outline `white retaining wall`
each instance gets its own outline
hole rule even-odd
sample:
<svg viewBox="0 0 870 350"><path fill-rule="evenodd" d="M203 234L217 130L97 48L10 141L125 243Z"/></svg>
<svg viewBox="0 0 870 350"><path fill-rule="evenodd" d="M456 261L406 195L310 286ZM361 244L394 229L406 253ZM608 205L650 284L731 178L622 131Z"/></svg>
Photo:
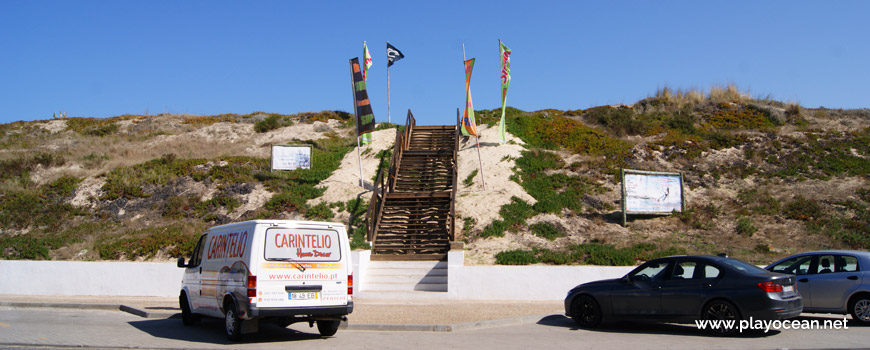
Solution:
<svg viewBox="0 0 870 350"><path fill-rule="evenodd" d="M183 270L174 263L126 262L84 262L62 261L20 261L0 260L0 294L47 295L83 295L106 296L145 296L174 297L178 296Z"/></svg>
<svg viewBox="0 0 870 350"><path fill-rule="evenodd" d="M23 261L0 260L0 294L49 295L138 296L173 297L178 296L183 269L176 267L176 263L122 262ZM448 255L448 298L456 300L562 300L570 289L578 284L595 280L621 277L633 267L573 266L464 266L464 252L453 250ZM370 251L354 251L352 256L355 294L366 281L365 270L370 258Z"/></svg>

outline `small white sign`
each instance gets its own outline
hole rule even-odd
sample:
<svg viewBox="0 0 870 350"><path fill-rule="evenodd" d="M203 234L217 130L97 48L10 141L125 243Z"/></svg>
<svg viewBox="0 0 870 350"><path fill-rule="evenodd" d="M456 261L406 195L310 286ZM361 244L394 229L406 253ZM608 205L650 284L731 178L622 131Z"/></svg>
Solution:
<svg viewBox="0 0 870 350"><path fill-rule="evenodd" d="M271 166L272 170L292 170L300 168L305 169L311 169L311 161L312 147L309 145L272 145L271 154L272 152Z"/></svg>

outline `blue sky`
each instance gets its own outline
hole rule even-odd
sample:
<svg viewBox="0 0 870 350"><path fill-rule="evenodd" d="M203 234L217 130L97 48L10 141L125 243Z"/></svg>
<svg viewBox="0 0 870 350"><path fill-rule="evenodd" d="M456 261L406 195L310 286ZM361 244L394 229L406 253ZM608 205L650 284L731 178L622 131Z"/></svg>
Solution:
<svg viewBox="0 0 870 350"><path fill-rule="evenodd" d="M362 55L362 42L367 40L375 62L369 77L369 94L377 121L387 121L385 41L389 41L407 56L390 68L392 121L401 123L410 108L420 124L452 124L465 96L461 45L465 42L467 58L477 57L471 83L475 109L500 108L498 41L500 37L512 50L512 80L507 104L527 111L547 108L578 109L607 104L633 103L663 87L709 91L710 86L732 84L754 96L768 96L807 107L870 108L870 52L866 23L870 2L864 1L482 1L36 1L4 0L0 2L0 124L18 120L51 119L52 113L63 110L71 117L108 117L125 114L187 113L201 115L263 111L289 114L306 111L353 110L348 59Z"/></svg>

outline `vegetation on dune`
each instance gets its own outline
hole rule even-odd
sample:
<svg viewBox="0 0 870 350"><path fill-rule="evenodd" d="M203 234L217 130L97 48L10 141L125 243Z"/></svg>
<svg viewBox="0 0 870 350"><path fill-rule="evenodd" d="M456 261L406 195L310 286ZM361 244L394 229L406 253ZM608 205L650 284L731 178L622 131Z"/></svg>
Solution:
<svg viewBox="0 0 870 350"><path fill-rule="evenodd" d="M756 262L789 252L775 243L802 238L808 243L782 243L794 247L870 249L870 187L866 186L870 169L870 110L809 109L767 98L753 98L731 86L715 87L706 93L665 88L633 104L563 111L551 109L528 112L508 107L506 113L508 131L527 145L520 157L505 157L516 164L511 178L535 200L534 204L513 196L499 211L500 218L477 228L479 218L464 217L461 223L466 241L504 236L507 232L519 234L526 247L497 253L496 264L573 264L628 265L660 256L690 253L714 254L726 250ZM326 138L300 142L312 145L313 168L271 173L268 158L207 155L200 159L181 149L153 159L159 151L115 167L125 155L97 147L71 152L64 146L47 149L45 140L55 133L94 145L110 145L117 140L139 141L174 132L158 123L160 117L125 115L111 118L67 118L47 130L45 122L19 122L0 125L0 148L11 150L0 156L0 257L7 259L52 259L59 252L82 259L113 259L144 260L189 254L198 234L207 227L237 219L292 218L332 221L340 216L346 219L353 249L365 249L367 202L363 199L309 206L307 201L321 196L325 189L316 187L336 170L345 154L357 143L330 131ZM593 229L615 224L612 215L618 209L613 194L621 167L652 170L661 165L684 173L690 191L710 191L728 186L726 195L688 203L685 211L666 217L638 218L624 229L625 235L615 239L577 230L570 220L585 220ZM337 119L345 129L354 127L352 115L334 110L287 115L261 112L204 116L172 116L174 129L180 122L187 131L217 123L237 123L262 134L290 125ZM82 172L57 170L62 168L86 169L105 182L89 207L76 207L69 203L83 184ZM842 180L853 193L837 196L817 195L805 188L818 189ZM244 196L257 189L272 193L263 206L247 211ZM495 125L501 117L501 109L477 111L478 123ZM392 149L377 154L380 170L389 167ZM474 185L477 170L461 180L466 187ZM660 231L652 234L642 228L646 222L653 222ZM381 122L379 130L404 127ZM190 188L208 188L208 198L201 193Z"/></svg>
<svg viewBox="0 0 870 350"><path fill-rule="evenodd" d="M81 182L80 178L65 175L43 185L33 183L30 176L35 170L61 166L68 161L58 154L43 153L0 160L0 177L3 193L0 197L0 229L23 230L28 233L13 235L0 233L0 253L6 259L49 259L50 251L72 245L79 246L82 252L94 252L99 259L149 259L159 256L181 256L189 253L198 234L208 226L226 222L226 215L242 206L239 195L250 193L254 187L259 185L276 194L262 207L244 215L248 218L292 218L297 214L313 220L332 220L336 212L347 211L351 217L349 230L355 235L355 246L364 246L365 229L362 223L367 208L364 201L356 200L338 205L325 203L311 207L305 202L321 195L324 189L314 187L337 169L343 156L355 145L353 139L327 133L326 138L301 142L312 144L312 168L283 172L270 172L269 158L226 156L210 159L184 158L171 153L134 165L117 167L104 174L99 203L94 209L71 206L68 202ZM100 137L108 134L100 132L108 127L117 132L117 121L135 118L134 115L107 119L83 118L66 119L67 129L85 137ZM318 113L302 113L291 116L299 122L325 121L330 118L350 119L347 113L327 111ZM137 215L151 215L152 223L145 228L134 228L120 216L118 208L136 211ZM228 115L186 118L187 123L200 125L254 117L260 113L247 116ZM186 191L191 182L217 189L207 200ZM86 167L98 166L110 158L92 152L79 160Z"/></svg>
<svg viewBox="0 0 870 350"><path fill-rule="evenodd" d="M612 245L593 242L580 244L570 245L567 249L555 250L541 248L510 250L496 253L496 263L504 265L525 265L539 263L560 265L571 264L603 265L610 266L623 266L634 265L639 262L666 256L685 254L685 249L677 248L660 249L653 243L639 243L629 247L617 248Z"/></svg>

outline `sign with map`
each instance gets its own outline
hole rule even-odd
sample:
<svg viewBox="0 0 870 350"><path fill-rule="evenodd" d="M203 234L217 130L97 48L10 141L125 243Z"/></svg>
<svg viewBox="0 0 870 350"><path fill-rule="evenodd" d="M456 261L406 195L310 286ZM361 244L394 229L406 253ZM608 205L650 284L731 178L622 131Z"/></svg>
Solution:
<svg viewBox="0 0 870 350"><path fill-rule="evenodd" d="M622 174L622 200L624 223L626 214L659 215L666 215L675 211L681 213L684 209L683 182L681 173L673 173L657 172L623 169Z"/></svg>

